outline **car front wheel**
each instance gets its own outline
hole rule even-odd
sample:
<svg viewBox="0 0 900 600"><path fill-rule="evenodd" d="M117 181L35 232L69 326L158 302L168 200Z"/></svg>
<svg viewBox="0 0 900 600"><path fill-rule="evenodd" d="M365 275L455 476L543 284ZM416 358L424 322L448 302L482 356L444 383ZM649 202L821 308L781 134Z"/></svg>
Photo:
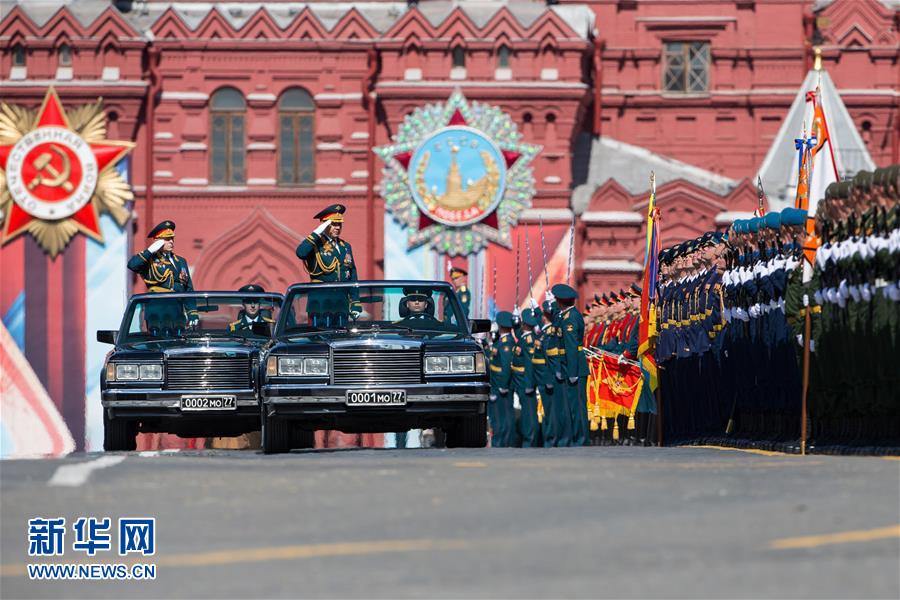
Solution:
<svg viewBox="0 0 900 600"><path fill-rule="evenodd" d="M271 454L289 452L291 448L292 436L292 432L288 423L284 420L277 417L268 415L264 405L262 406L261 429L262 447L264 454Z"/></svg>
<svg viewBox="0 0 900 600"><path fill-rule="evenodd" d="M135 424L127 420L111 418L104 412L104 444L103 446L105 451L134 451L136 448L136 429Z"/></svg>

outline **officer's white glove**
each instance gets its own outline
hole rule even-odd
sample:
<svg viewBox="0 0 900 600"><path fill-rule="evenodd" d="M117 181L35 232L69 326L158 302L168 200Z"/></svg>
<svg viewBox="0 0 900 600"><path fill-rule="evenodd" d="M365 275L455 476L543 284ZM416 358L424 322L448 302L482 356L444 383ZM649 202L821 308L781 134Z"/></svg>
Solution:
<svg viewBox="0 0 900 600"><path fill-rule="evenodd" d="M498 392L502 395L508 394L509 390L505 388L498 388Z"/></svg>
<svg viewBox="0 0 900 600"><path fill-rule="evenodd" d="M525 388L525 393L529 395L534 394L535 392L535 388Z"/></svg>
<svg viewBox="0 0 900 600"><path fill-rule="evenodd" d="M530 306L533 310L537 310L539 308L539 304L537 302L532 296L530 299Z"/></svg>
<svg viewBox="0 0 900 600"><path fill-rule="evenodd" d="M496 394L490 394L489 396L489 400L490 402L494 402L498 399L497 398Z"/></svg>
<svg viewBox="0 0 900 600"><path fill-rule="evenodd" d="M555 376L558 382L563 382L564 380L561 372L559 371L558 370L555 374Z"/></svg>
<svg viewBox="0 0 900 600"><path fill-rule="evenodd" d="M190 315L188 319L188 325L193 328L199 325L199 317L196 315Z"/></svg>
<svg viewBox="0 0 900 600"><path fill-rule="evenodd" d="M554 389L554 387L552 384L548 383L544 385L548 393L552 393Z"/></svg>
<svg viewBox="0 0 900 600"><path fill-rule="evenodd" d="M325 220L316 228L315 228L313 232L320 235L330 227L332 223L330 220Z"/></svg>
<svg viewBox="0 0 900 600"><path fill-rule="evenodd" d="M545 292L545 300L551 303L555 301L555 297L552 292L548 290L548 291Z"/></svg>
<svg viewBox="0 0 900 600"><path fill-rule="evenodd" d="M521 316L521 312L518 306L516 306L512 312L513 316L518 319Z"/></svg>
<svg viewBox="0 0 900 600"><path fill-rule="evenodd" d="M147 249L151 254L155 254L165 245L165 241L161 239L158 239L151 244Z"/></svg>
<svg viewBox="0 0 900 600"><path fill-rule="evenodd" d="M569 384L573 385L578 383L578 377L569 377L568 380Z"/></svg>

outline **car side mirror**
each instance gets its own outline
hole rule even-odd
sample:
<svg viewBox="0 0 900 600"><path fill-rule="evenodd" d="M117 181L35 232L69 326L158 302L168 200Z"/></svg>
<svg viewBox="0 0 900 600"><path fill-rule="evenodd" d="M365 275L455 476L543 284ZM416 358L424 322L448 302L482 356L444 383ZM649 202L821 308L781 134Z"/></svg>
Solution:
<svg viewBox="0 0 900 600"><path fill-rule="evenodd" d="M98 342L115 345L116 343L117 331L113 330L98 330L96 333L96 338Z"/></svg>
<svg viewBox="0 0 900 600"><path fill-rule="evenodd" d="M491 331L491 321L488 319L471 319L471 333L487 333Z"/></svg>

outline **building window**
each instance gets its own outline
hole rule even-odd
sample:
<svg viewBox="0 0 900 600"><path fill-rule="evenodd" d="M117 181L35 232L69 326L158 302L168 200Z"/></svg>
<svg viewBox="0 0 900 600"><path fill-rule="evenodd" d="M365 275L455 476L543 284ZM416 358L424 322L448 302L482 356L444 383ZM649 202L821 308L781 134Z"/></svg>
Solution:
<svg viewBox="0 0 900 600"><path fill-rule="evenodd" d="M16 44L13 49L13 67L24 67L26 63L25 52L24 47L20 44Z"/></svg>
<svg viewBox="0 0 900 600"><path fill-rule="evenodd" d="M279 103L279 163L278 174L279 184L287 186L310 185L315 183L314 139L314 115L315 105L312 97L307 91L300 88L291 88L283 93Z"/></svg>
<svg viewBox="0 0 900 600"><path fill-rule="evenodd" d="M465 68L465 49L461 46L455 46L452 50L452 66L455 68Z"/></svg>
<svg viewBox="0 0 900 600"><path fill-rule="evenodd" d="M500 47L498 53L498 68L509 68L510 58L510 48L504 45Z"/></svg>
<svg viewBox="0 0 900 600"><path fill-rule="evenodd" d="M668 92L695 93L707 92L709 85L709 74L710 54L708 42L671 42L665 44L664 90Z"/></svg>
<svg viewBox="0 0 900 600"><path fill-rule="evenodd" d="M234 88L222 88L213 94L211 102L211 184L238 185L245 183L245 165L244 122L246 107L242 94Z"/></svg>
<svg viewBox="0 0 900 600"><path fill-rule="evenodd" d="M59 66L67 67L72 65L72 55L70 45L64 44L59 47L58 54Z"/></svg>

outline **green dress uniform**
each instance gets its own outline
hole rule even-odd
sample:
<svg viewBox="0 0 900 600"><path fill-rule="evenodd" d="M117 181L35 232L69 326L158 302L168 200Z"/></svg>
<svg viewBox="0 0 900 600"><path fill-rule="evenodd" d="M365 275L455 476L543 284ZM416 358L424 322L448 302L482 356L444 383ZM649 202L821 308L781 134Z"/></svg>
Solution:
<svg viewBox="0 0 900 600"><path fill-rule="evenodd" d="M140 275L147 286L149 292L189 292L193 290L189 267L186 259L173 253L152 253L149 249L145 249L130 258L127 265L130 270ZM174 238L175 223L171 221L164 221L150 231L148 238L159 240L164 240Z"/></svg>
<svg viewBox="0 0 900 600"><path fill-rule="evenodd" d="M490 366L492 395L496 396L494 412L497 422L491 424L493 432L492 447L508 447L512 445L515 431L512 390L512 363L514 351L514 344L511 333L506 333L501 335L493 347ZM512 328L512 314L503 310L497 316L496 320L500 327Z"/></svg>
<svg viewBox="0 0 900 600"><path fill-rule="evenodd" d="M572 433L571 446L581 446L589 444L589 425L587 413L587 381L589 370L583 346L584 332L584 321L580 312L572 305L560 311L560 327L564 354L561 361L561 375L564 382L566 402ZM564 284L558 284L552 287L553 296L561 300L574 300L578 297L574 289Z"/></svg>
<svg viewBox="0 0 900 600"><path fill-rule="evenodd" d="M565 392L564 380L562 376L562 366L565 356L565 350L562 337L561 322L561 316L557 306L553 303L553 319L550 327L546 329L545 343L549 384L545 382L545 389L550 387L551 410L553 414L552 421L552 427L554 434L554 447L570 447L573 434Z"/></svg>
<svg viewBox="0 0 900 600"><path fill-rule="evenodd" d="M525 327L519 337L516 345L513 364L515 384L515 391L518 397L521 408L519 431L521 437L522 447L526 448L539 446L539 433L540 429L537 412L537 401L533 359L535 351L534 345L535 339L533 328L536 323L535 318L529 309L521 316Z"/></svg>
<svg viewBox="0 0 900 600"><path fill-rule="evenodd" d="M358 281L357 272L350 244L342 239L332 239L326 233L313 231L297 247L296 254L303 262L312 283L329 283ZM307 311L314 326L339 327L346 325L349 312L358 309L353 294L334 290L309 293ZM343 223L343 215L347 208L337 203L321 211L314 217L324 222Z"/></svg>

